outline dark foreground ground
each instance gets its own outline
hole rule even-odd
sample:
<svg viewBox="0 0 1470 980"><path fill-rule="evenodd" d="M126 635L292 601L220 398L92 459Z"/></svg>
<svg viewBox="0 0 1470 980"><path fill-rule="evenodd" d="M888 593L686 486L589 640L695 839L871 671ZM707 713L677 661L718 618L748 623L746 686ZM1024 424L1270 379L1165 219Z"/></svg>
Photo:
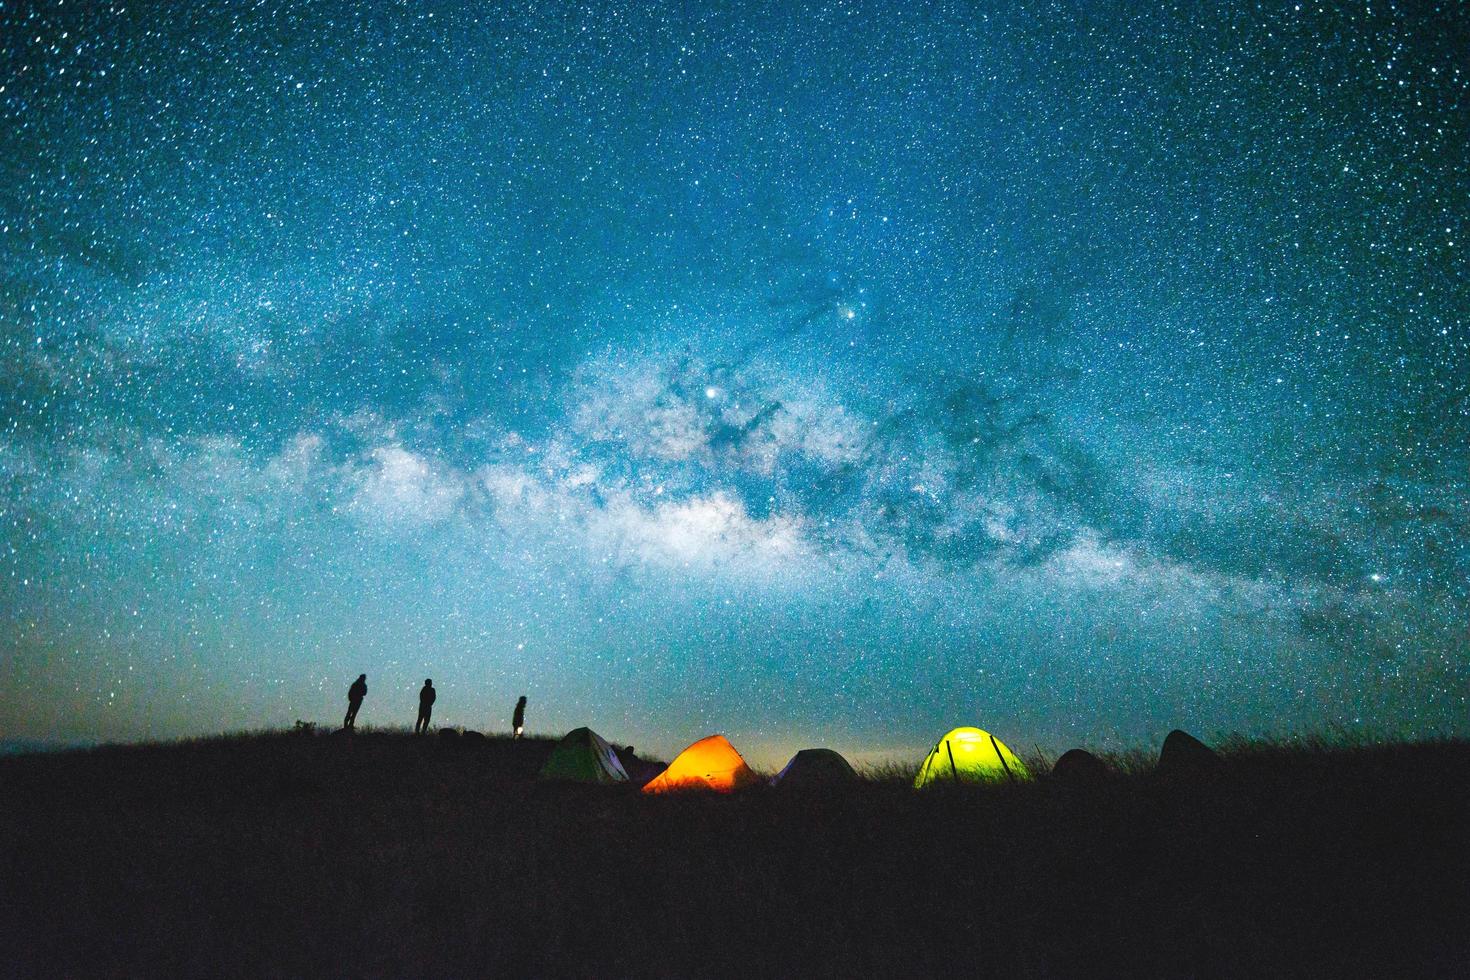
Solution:
<svg viewBox="0 0 1470 980"><path fill-rule="evenodd" d="M388 733L352 737L275 735L0 760L0 974L155 976L896 976L1470 976L1470 743L1335 749L1236 748L1216 775L1182 778L1141 771L1082 786L1044 779L1031 785L919 794L894 778L817 796L759 790L732 797L642 798L637 792L537 783L531 778L551 746L547 741L460 743Z"/></svg>

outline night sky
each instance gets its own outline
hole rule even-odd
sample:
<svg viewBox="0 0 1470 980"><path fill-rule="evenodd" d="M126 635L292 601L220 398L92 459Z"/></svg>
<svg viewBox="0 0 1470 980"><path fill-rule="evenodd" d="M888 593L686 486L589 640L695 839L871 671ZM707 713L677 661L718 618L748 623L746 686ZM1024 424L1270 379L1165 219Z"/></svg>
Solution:
<svg viewBox="0 0 1470 980"><path fill-rule="evenodd" d="M1167 732L1470 734L1470 16L1460 3L932 3L898 4L228 3L3 0L0 35L0 739L132 740L340 720L351 679L370 676L361 725L411 725L425 675L440 689L435 722L501 731L522 692L534 732L589 724L609 739L667 753L715 730L767 766L801 745L826 744L858 758L917 755L951 726L978 724L1019 750L1138 746Z"/></svg>

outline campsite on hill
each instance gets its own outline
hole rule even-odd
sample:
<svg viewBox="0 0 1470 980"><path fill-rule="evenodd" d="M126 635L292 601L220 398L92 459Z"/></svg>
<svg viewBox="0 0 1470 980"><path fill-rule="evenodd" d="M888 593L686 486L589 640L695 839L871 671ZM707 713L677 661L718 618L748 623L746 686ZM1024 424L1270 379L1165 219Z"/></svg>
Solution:
<svg viewBox="0 0 1470 980"><path fill-rule="evenodd" d="M0 833L7 842L0 884L0 923L11 975L346 975L701 976L765 975L1224 976L1453 976L1470 970L1469 743L1364 746L1232 744L1212 770L1161 772L1139 758L1107 761L1082 779L1049 774L1047 760L1027 759L1033 780L914 790L914 768L784 790L761 781L732 793L642 794L634 783L607 785L535 778L553 754L553 739L459 739L366 731L350 737L279 733L0 759Z"/></svg>

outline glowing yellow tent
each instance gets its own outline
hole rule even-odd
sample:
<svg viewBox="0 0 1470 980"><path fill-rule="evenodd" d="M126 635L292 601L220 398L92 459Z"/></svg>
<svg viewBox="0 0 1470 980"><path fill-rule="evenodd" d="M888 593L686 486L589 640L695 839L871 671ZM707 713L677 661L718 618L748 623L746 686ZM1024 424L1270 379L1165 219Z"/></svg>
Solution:
<svg viewBox="0 0 1470 980"><path fill-rule="evenodd" d="M758 778L735 749L723 735L716 734L695 742L678 755L665 770L642 788L644 793L660 793L674 790L701 789L729 792L757 782Z"/></svg>
<svg viewBox="0 0 1470 980"><path fill-rule="evenodd" d="M958 783L1000 781L1015 782L1032 779L1031 775L1024 765L1003 743L985 731L970 727L961 727L948 732L927 755L914 781L915 788Z"/></svg>

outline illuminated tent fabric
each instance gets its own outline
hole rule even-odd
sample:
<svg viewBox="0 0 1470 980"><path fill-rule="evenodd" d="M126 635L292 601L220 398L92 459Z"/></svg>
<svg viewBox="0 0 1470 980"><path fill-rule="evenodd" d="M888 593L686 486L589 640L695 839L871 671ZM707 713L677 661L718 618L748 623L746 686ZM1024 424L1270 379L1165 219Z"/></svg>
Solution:
<svg viewBox="0 0 1470 980"><path fill-rule="evenodd" d="M628 775L610 744L589 728L581 727L566 734L557 744L539 774L539 778L609 784L628 781Z"/></svg>
<svg viewBox="0 0 1470 980"><path fill-rule="evenodd" d="M961 727L948 733L938 742L925 759L913 783L916 788L967 782L1012 782L1031 779L1031 775L1022 762L1000 741L988 733L977 728Z"/></svg>
<svg viewBox="0 0 1470 980"><path fill-rule="evenodd" d="M758 778L735 749L723 735L715 734L695 742L678 755L665 770L643 787L644 793L657 793L688 789L704 789L729 792L757 782Z"/></svg>
<svg viewBox="0 0 1470 980"><path fill-rule="evenodd" d="M772 786L799 787L825 785L857 781L858 776L846 759L835 751L823 748L800 750L772 780Z"/></svg>

